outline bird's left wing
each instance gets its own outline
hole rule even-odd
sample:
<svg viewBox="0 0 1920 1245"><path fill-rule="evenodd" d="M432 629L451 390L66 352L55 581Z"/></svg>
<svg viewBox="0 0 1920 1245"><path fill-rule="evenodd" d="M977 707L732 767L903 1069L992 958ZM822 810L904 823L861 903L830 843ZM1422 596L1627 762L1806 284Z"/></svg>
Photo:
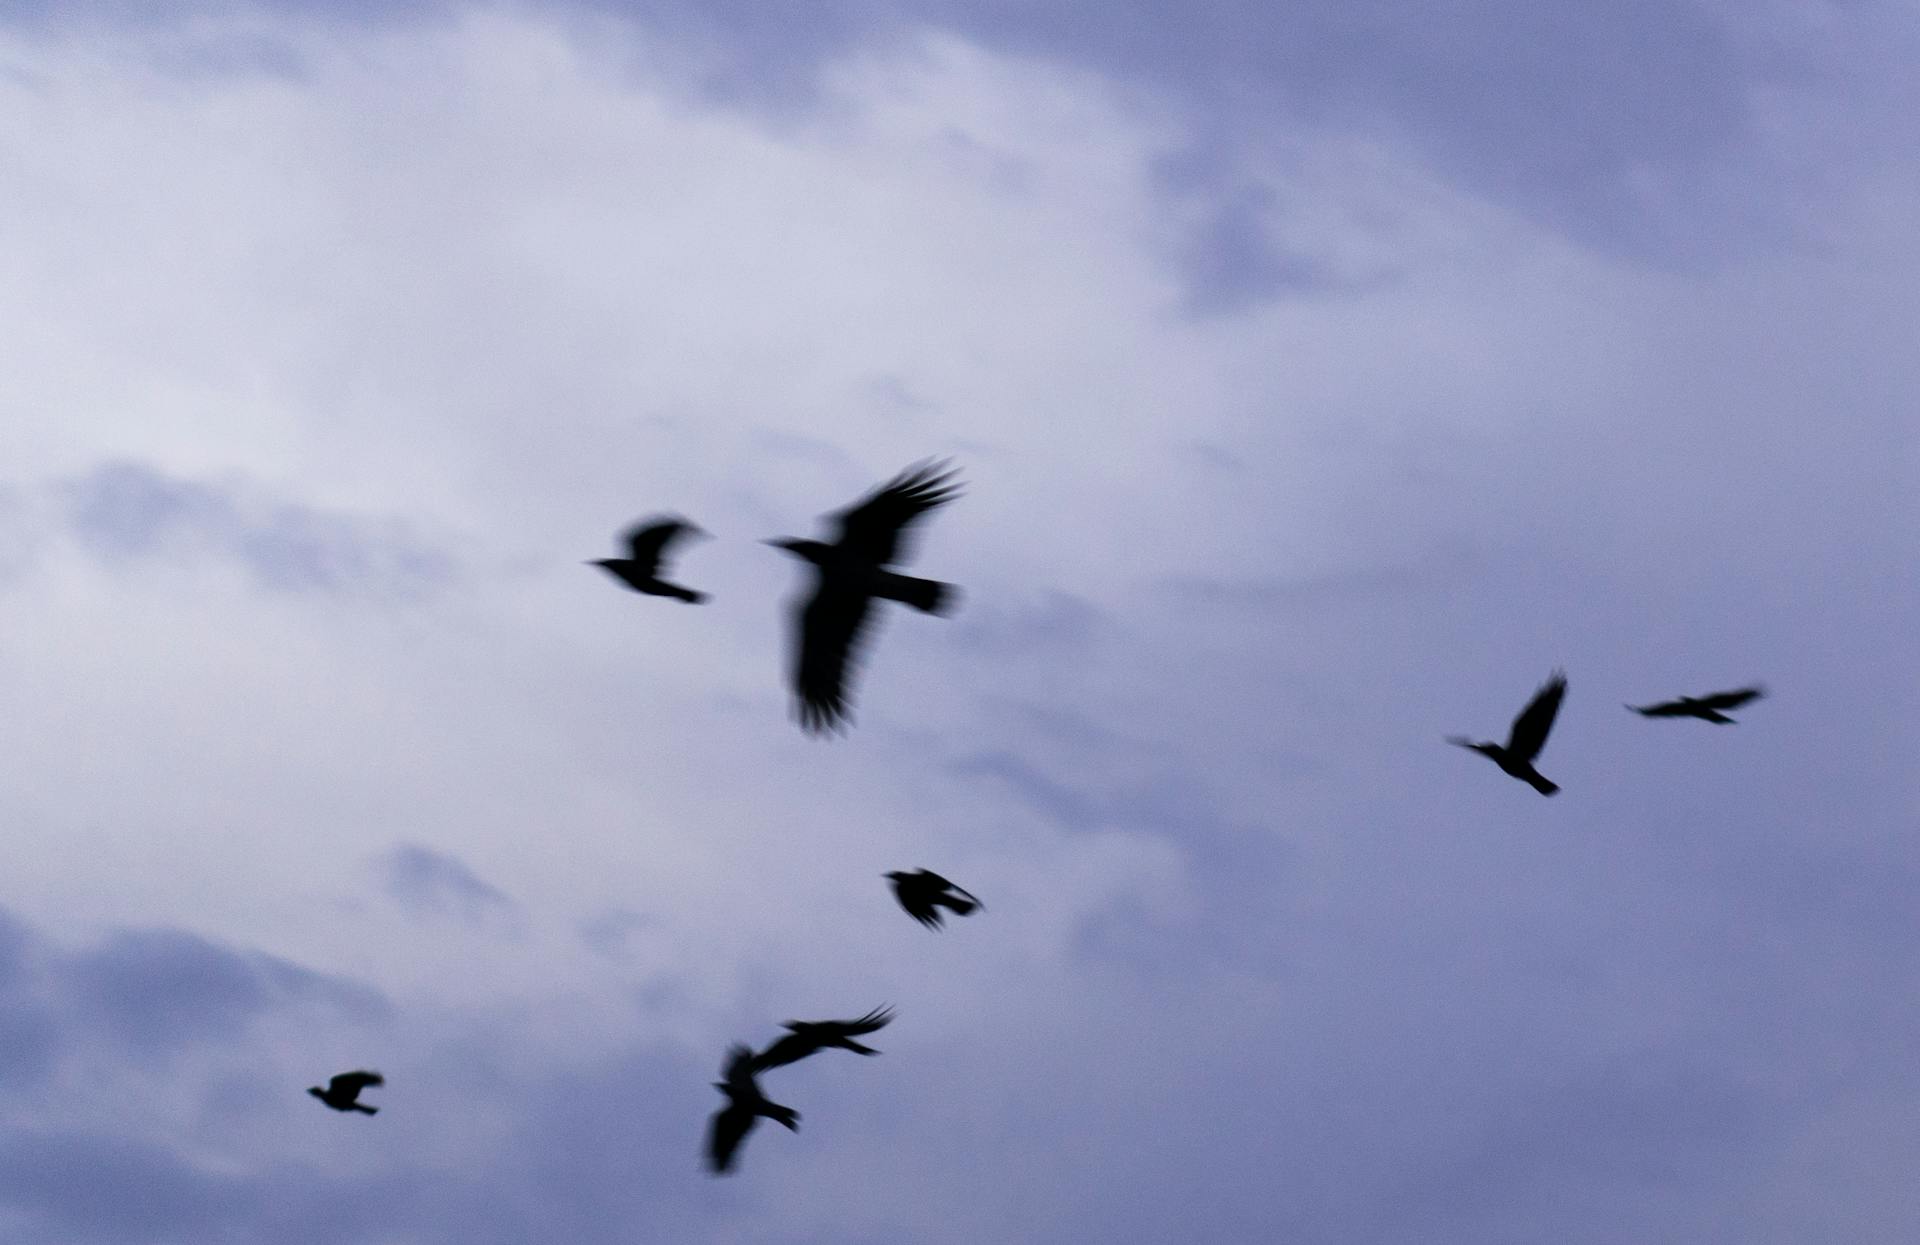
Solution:
<svg viewBox="0 0 1920 1245"><path fill-rule="evenodd" d="M1529 760L1539 753L1545 742L1565 693L1567 682L1563 672L1556 671L1528 705L1513 721L1506 752Z"/></svg>
<svg viewBox="0 0 1920 1245"><path fill-rule="evenodd" d="M684 533L694 530L691 524L677 518L666 518L652 521L643 521L628 529L622 536L630 558L646 566L650 572L658 569L667 547Z"/></svg>
<svg viewBox="0 0 1920 1245"><path fill-rule="evenodd" d="M1696 698L1696 703L1708 709L1719 710L1738 708L1765 695L1765 688L1758 686L1722 692Z"/></svg>
<svg viewBox="0 0 1920 1245"><path fill-rule="evenodd" d="M384 1085L384 1078L379 1072L368 1070L360 1070L336 1075L331 1078L329 1085L330 1092L354 1095L368 1087Z"/></svg>
<svg viewBox="0 0 1920 1245"><path fill-rule="evenodd" d="M729 1171L738 1147L755 1122L754 1112L740 1106L731 1104L715 1113L711 1120L708 1137L707 1156L712 1169L716 1174Z"/></svg>
<svg viewBox="0 0 1920 1245"><path fill-rule="evenodd" d="M855 1020L835 1022L835 1027L842 1035L857 1036L874 1032L888 1024L892 1017L892 1009L888 1006L882 1006Z"/></svg>

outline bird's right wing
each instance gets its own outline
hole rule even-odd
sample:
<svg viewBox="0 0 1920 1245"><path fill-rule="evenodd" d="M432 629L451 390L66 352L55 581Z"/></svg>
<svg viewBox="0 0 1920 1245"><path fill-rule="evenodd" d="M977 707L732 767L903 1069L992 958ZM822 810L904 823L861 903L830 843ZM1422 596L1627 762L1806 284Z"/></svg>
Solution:
<svg viewBox="0 0 1920 1245"><path fill-rule="evenodd" d="M707 1155L712 1171L723 1174L729 1170L738 1147L754 1123L755 1116L753 1112L737 1105L730 1105L716 1112L711 1119L707 1148Z"/></svg>
<svg viewBox="0 0 1920 1245"><path fill-rule="evenodd" d="M848 553L878 565L887 565L903 557L902 531L916 519L960 494L945 460L915 464L853 506L832 516L839 520L839 546Z"/></svg>
<svg viewBox="0 0 1920 1245"><path fill-rule="evenodd" d="M330 1079L329 1088L330 1093L345 1093L350 1096L355 1095L367 1087L380 1086L384 1084L384 1078L379 1072L368 1070L361 1070L336 1075Z"/></svg>
<svg viewBox="0 0 1920 1245"><path fill-rule="evenodd" d="M842 1036L858 1036L874 1032L888 1024L892 1017L892 1009L888 1006L882 1006L855 1020L835 1022L835 1027Z"/></svg>
<svg viewBox="0 0 1920 1245"><path fill-rule="evenodd" d="M792 675L800 724L809 734L841 729L850 713L849 666L857 664L858 648L871 612L871 598L862 593L831 589L824 582L801 612Z"/></svg>
<svg viewBox="0 0 1920 1245"><path fill-rule="evenodd" d="M1737 708L1765 695L1765 688L1758 686L1722 692L1696 698L1697 704L1712 710L1721 710Z"/></svg>
<svg viewBox="0 0 1920 1245"><path fill-rule="evenodd" d="M1565 693L1567 682L1563 673L1556 671L1525 709L1514 720L1506 749L1507 753L1529 760L1538 754L1545 742Z"/></svg>

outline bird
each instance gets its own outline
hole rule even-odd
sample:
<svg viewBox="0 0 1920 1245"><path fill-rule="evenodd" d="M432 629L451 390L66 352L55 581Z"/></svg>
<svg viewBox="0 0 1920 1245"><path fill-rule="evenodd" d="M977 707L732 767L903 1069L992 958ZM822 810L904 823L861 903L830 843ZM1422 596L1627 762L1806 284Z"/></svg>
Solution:
<svg viewBox="0 0 1920 1245"><path fill-rule="evenodd" d="M1460 736L1446 736L1447 742L1482 753L1490 758L1507 774L1527 782L1543 796L1551 796L1559 790L1558 786L1538 773L1531 764L1543 747L1565 692L1567 683L1564 673L1556 670L1527 706L1514 720L1505 746L1490 742L1475 742Z"/></svg>
<svg viewBox="0 0 1920 1245"><path fill-rule="evenodd" d="M357 1102L357 1097L365 1088L384 1085L384 1077L376 1071L360 1070L338 1074L332 1077L324 1090L317 1086L309 1087L307 1092L335 1110L342 1112L357 1111L371 1116L377 1114L379 1108Z"/></svg>
<svg viewBox="0 0 1920 1245"><path fill-rule="evenodd" d="M926 869L920 869L914 872L894 871L882 875L892 880L898 903L914 918L929 929L942 928L943 916L937 909L943 905L962 917L984 906L977 898L943 877Z"/></svg>
<svg viewBox="0 0 1920 1245"><path fill-rule="evenodd" d="M838 521L838 537L833 543L785 538L763 541L809 562L816 570L812 593L795 614L790 645L790 678L795 697L795 717L808 735L844 731L850 721L849 664L855 662L875 598L896 601L928 614L943 615L953 608L959 591L950 584L900 574L886 567L907 557L903 533L915 520L959 495L946 461L915 463L847 509L824 517Z"/></svg>
<svg viewBox="0 0 1920 1245"><path fill-rule="evenodd" d="M736 1043L729 1050L723 1081L712 1084L728 1098L728 1104L712 1116L708 1138L707 1155L713 1171L720 1175L729 1171L738 1148L759 1117L770 1118L794 1132L798 1131L799 1114L792 1109L770 1101L763 1096L754 1077L755 1059L751 1047Z"/></svg>
<svg viewBox="0 0 1920 1245"><path fill-rule="evenodd" d="M1646 717L1693 717L1720 724L1734 724L1736 720L1726 716L1720 711L1738 708L1765 695L1765 688L1758 686L1715 693L1699 697L1683 696L1678 699L1645 706L1625 705L1629 709Z"/></svg>
<svg viewBox="0 0 1920 1245"><path fill-rule="evenodd" d="M761 1071L793 1063L823 1049L833 1047L864 1055L874 1055L880 1052L852 1039L874 1032L888 1024L892 1017L891 1008L882 1006L854 1020L806 1022L789 1020L784 1026L789 1032L755 1057L755 1069Z"/></svg>
<svg viewBox="0 0 1920 1245"><path fill-rule="evenodd" d="M707 594L659 578L666 552L671 545L688 535L707 535L704 530L686 520L671 515L636 524L625 532L622 538L628 550L629 557L592 560L586 564L600 567L635 591L649 595L669 597L696 604L706 600Z"/></svg>

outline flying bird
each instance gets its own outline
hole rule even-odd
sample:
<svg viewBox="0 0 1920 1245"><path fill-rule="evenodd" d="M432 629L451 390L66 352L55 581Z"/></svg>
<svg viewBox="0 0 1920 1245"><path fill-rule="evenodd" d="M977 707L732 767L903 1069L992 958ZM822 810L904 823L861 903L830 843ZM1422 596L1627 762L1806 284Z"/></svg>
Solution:
<svg viewBox="0 0 1920 1245"><path fill-rule="evenodd" d="M942 928L943 917L937 908L945 907L962 917L984 906L977 898L943 877L924 868L914 872L894 871L883 875L892 880L898 902L914 918L929 929Z"/></svg>
<svg viewBox="0 0 1920 1245"><path fill-rule="evenodd" d="M637 524L622 535L629 553L626 558L598 559L586 564L599 566L632 589L643 594L675 598L690 603L700 603L706 599L706 594L659 578L668 547L689 535L707 535L704 531L688 521L674 517L667 517Z"/></svg>
<svg viewBox="0 0 1920 1245"><path fill-rule="evenodd" d="M929 614L949 612L958 591L951 585L901 574L886 568L908 556L903 537L913 522L959 494L945 461L914 464L854 505L827 517L838 521L837 541L778 539L765 541L813 564L815 575L812 594L796 614L790 646L790 677L795 696L796 717L808 734L843 730L850 718L849 665L856 663L875 599L897 601Z"/></svg>
<svg viewBox="0 0 1920 1245"><path fill-rule="evenodd" d="M358 1095L365 1088L384 1085L384 1077L376 1071L359 1070L334 1075L325 1090L317 1086L309 1087L307 1092L335 1110L342 1112L357 1111L371 1116L377 1114L379 1108L357 1102Z"/></svg>
<svg viewBox="0 0 1920 1245"><path fill-rule="evenodd" d="M723 1081L713 1083L728 1099L727 1105L713 1115L710 1126L707 1153L713 1171L720 1174L729 1171L736 1151L759 1117L770 1118L797 1133L799 1114L792 1109L770 1101L763 1096L754 1077L755 1059L750 1047L738 1044L730 1048Z"/></svg>
<svg viewBox="0 0 1920 1245"><path fill-rule="evenodd" d="M1447 742L1482 753L1494 761L1505 773L1529 783L1543 796L1550 796L1559 790L1558 786L1538 773L1531 763L1543 748L1568 684L1563 672L1556 671L1514 721L1505 747L1492 742L1475 742L1460 736L1446 736Z"/></svg>
<svg viewBox="0 0 1920 1245"><path fill-rule="evenodd" d="M793 1063L818 1051L831 1047L871 1056L880 1052L852 1039L877 1031L890 1022L892 1015L890 1007L880 1007L855 1020L806 1022L790 1021L783 1026L791 1031L755 1057L755 1068L761 1071Z"/></svg>
<svg viewBox="0 0 1920 1245"><path fill-rule="evenodd" d="M1736 720L1726 716L1720 711L1738 708L1765 695L1764 687L1756 686L1697 697L1683 696L1675 700L1644 706L1626 705L1629 709L1646 717L1693 717L1720 724L1734 724Z"/></svg>

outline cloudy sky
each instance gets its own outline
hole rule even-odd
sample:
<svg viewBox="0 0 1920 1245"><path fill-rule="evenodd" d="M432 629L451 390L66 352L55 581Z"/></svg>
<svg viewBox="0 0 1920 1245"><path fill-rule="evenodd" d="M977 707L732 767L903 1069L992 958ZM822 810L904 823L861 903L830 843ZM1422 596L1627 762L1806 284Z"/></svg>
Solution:
<svg viewBox="0 0 1920 1245"><path fill-rule="evenodd" d="M294 3L77 6L0 1L0 1087L0 1241L82 1245L970 1242L1909 1242L1920 1237L1920 676L1920 351L1920 16L1898 0L1357 1L642 0L561 5ZM887 619L846 740L803 738L782 690L783 611L800 578L761 537L814 534L816 518L927 455L953 455L969 492L927 524L914 569L963 586L958 616ZM802 1130L760 1129L732 1178L706 1176L698 1153L726 1045L889 1002L876 1060L829 1053L766 1077ZM707 606L632 597L587 567L636 516L672 509L714 532L679 563ZM1556 666L1572 685L1540 768L1565 789L1548 801L1440 737L1497 737ZM924 865L980 894L987 910L931 935L898 911L879 874ZM1759 681L1773 690L1734 727L1640 720L1620 705ZM303 1087L359 1065L387 1073L377 1120L323 1111Z"/></svg>

